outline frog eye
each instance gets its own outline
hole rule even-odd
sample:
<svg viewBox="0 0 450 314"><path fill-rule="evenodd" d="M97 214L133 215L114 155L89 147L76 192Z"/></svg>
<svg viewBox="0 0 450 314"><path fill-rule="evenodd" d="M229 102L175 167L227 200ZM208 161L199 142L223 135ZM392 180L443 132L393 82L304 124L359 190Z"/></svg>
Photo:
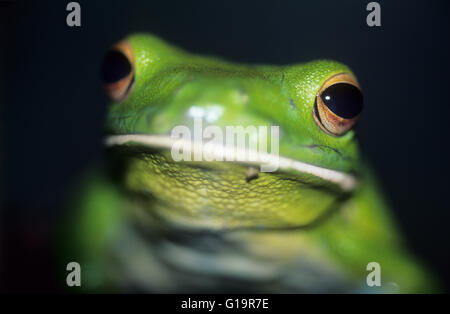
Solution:
<svg viewBox="0 0 450 314"><path fill-rule="evenodd" d="M323 83L316 96L313 112L314 119L319 126L326 132L333 135L339 136L344 134L353 127L359 118L363 107L363 96L358 83L352 76L346 73L342 73L333 76Z"/></svg>
<svg viewBox="0 0 450 314"><path fill-rule="evenodd" d="M102 84L108 96L114 101L120 101L126 98L130 93L134 84L134 58L132 50L130 46L127 42L120 42L111 48L104 57L101 69L101 78Z"/></svg>

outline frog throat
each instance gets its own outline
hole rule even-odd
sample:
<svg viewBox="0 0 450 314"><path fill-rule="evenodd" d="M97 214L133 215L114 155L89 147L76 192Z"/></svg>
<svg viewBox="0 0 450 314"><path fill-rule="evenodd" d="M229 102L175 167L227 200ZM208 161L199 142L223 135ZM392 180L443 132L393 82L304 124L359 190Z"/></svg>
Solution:
<svg viewBox="0 0 450 314"><path fill-rule="evenodd" d="M278 170L295 172L306 173L335 184L343 190L347 192L354 190L358 182L355 176L350 174L335 170L321 167L282 156L277 156L269 153L249 151L249 154L242 154L246 156L257 156L256 160L264 160L266 166L277 168ZM162 149L171 149L175 143L180 144L180 140L166 135L129 134L122 135L111 135L106 137L105 144L107 147L138 144L148 147ZM232 157L231 160L237 160L236 156L241 155L238 149L217 143L208 143L208 149L214 148L211 151L213 155L220 151L221 156L225 155ZM255 161L254 157L250 160L232 161L249 165L260 166L261 162ZM191 141L183 139L181 143L184 149L191 149L193 146ZM205 145L200 143L196 144L196 149L205 150ZM217 154L213 157L219 157ZM192 153L192 150L187 153Z"/></svg>

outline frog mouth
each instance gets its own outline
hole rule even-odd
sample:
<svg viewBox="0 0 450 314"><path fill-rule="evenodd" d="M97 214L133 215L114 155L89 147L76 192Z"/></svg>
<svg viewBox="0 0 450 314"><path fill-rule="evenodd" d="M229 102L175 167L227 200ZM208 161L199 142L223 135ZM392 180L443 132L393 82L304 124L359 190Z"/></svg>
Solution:
<svg viewBox="0 0 450 314"><path fill-rule="evenodd" d="M243 154L237 149L218 143L208 143L208 148L214 157L218 157L218 154L225 154L231 158L232 162L244 164L248 166L260 166L264 165L269 168L274 168L278 171L284 171L294 173L305 173L335 184L345 191L350 192L356 188L358 181L354 175L331 169L318 166L286 157L262 152L250 151L249 154ZM190 140L184 140L165 135L135 134L124 134L122 135L111 135L106 137L105 144L108 147L134 145L140 145L156 149L171 150L175 144L182 145L184 149L191 149L188 154L193 153L192 146L201 151L205 151L206 147L204 143L197 143ZM253 158L246 160L232 158L238 156L257 156L256 160L262 160L265 162L257 161Z"/></svg>

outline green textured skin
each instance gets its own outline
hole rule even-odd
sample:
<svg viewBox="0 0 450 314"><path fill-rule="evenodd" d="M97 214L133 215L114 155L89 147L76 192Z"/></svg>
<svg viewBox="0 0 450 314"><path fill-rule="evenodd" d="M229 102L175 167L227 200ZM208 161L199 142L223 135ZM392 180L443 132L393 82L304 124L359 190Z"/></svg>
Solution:
<svg viewBox="0 0 450 314"><path fill-rule="evenodd" d="M342 191L331 183L303 173L260 173L258 177L248 182L245 175L246 167L228 162L185 163L172 161L169 153L131 144L112 149L112 172L120 172L119 179L110 179L108 174L100 185L90 182L86 184L84 195L75 206L80 215L75 224L80 258L98 269L113 269L107 250L123 240L120 227L136 221L146 228L174 228L178 230L232 230L229 237L244 247L248 255L271 263L281 269L297 273L296 264L305 257L343 277L348 284L342 291L359 292L429 292L434 290L433 279L406 249L389 214L389 210L369 168L360 157L354 129L341 136L326 134L315 122L312 113L315 98L321 84L329 77L339 73L352 73L345 65L332 61L324 60L287 66L238 65L213 58L190 54L168 44L152 35L136 34L126 39L133 49L135 61L135 85L130 95L124 101L110 104L106 124L107 134L169 134L175 125L192 125L192 120L187 113L192 106L221 113L213 124L220 126L263 126L280 125L280 155L319 166L355 174L359 180L359 186L350 194ZM381 264L382 289L366 287L367 264L373 261ZM103 274L100 286L107 287L110 281L119 286L126 280ZM301 291L335 291L336 289L324 287L318 288L312 283L310 289L302 287ZM154 284L153 290L178 291L163 284ZM154 215L161 217L157 223L151 219ZM296 226L304 226L291 230L282 230ZM130 254L129 259L132 265L134 256Z"/></svg>

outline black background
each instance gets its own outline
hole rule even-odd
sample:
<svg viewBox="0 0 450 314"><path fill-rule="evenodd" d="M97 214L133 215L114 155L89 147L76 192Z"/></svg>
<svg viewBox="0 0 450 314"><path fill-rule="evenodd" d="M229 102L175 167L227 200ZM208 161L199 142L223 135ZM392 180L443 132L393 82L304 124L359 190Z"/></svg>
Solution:
<svg viewBox="0 0 450 314"><path fill-rule="evenodd" d="M72 182L87 166L100 158L103 120L107 102L100 88L98 73L103 54L110 45L132 32L141 31L154 33L171 42L193 52L217 55L239 62L284 64L302 62L322 58L334 59L349 65L355 72L364 91L365 109L358 127L362 149L374 165L393 207L393 212L412 249L429 263L448 288L450 280L449 223L448 187L449 175L448 151L449 119L449 4L444 1L380 1L382 27L366 26L366 1L210 1L80 1L82 12L82 27L67 27L66 22L66 1L0 1L1 48L0 89L3 177L2 188L0 289L4 291L55 291L64 286L63 279L55 277L54 251L51 246L56 226Z"/></svg>

